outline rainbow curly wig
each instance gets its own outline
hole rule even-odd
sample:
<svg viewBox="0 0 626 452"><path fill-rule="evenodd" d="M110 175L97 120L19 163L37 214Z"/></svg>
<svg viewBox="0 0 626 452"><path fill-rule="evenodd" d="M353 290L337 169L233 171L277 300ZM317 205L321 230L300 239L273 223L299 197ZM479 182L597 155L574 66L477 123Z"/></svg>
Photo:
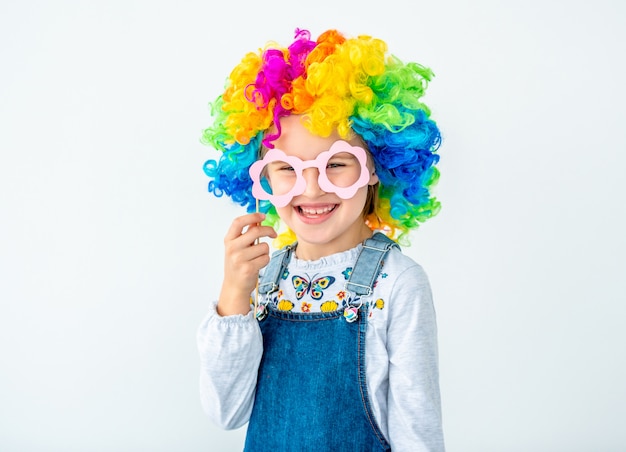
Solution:
<svg viewBox="0 0 626 452"><path fill-rule="evenodd" d="M440 176L435 166L439 160L437 152L441 142L440 130L430 116L430 110L421 100L433 74L430 69L413 62L407 63L388 53L386 42L369 36L347 37L335 30L327 30L314 42L309 31L296 29L294 42L287 49L270 42L264 49L247 54L231 73L226 82L225 90L212 104L213 125L204 130L201 141L221 152L220 161L208 160L203 168L209 178L208 191L219 197L225 194L252 213L258 204L251 192L252 182L248 174L249 166L259 158L262 147L273 148L272 142L281 134L279 118L294 114L305 115L307 127L316 135L327 136L335 129L344 138L355 132L362 138L373 159L379 180L376 202L373 211L365 219L368 226L398 240L405 238L409 231L438 213L441 204L430 192ZM274 207L267 201L259 201L259 210L267 214L266 224L277 225L279 220ZM292 241L288 231L281 242ZM276 133L268 133L274 125Z"/></svg>

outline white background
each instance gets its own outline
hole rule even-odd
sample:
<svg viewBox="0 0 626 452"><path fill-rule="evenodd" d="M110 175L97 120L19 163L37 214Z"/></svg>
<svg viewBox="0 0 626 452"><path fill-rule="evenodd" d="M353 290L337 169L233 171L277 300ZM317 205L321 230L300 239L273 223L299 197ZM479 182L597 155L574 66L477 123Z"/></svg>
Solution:
<svg viewBox="0 0 626 452"><path fill-rule="evenodd" d="M430 66L436 74L426 98L445 137L440 151L442 176L437 192L444 210L414 234L413 246L404 250L426 268L432 282L439 323L442 396L447 447L452 452L553 451L626 451L625 278L626 128L626 5L620 1L392 1L244 2L116 0L108 1L1 1L0 6L0 441L1 451L235 451L241 448L244 431L223 432L212 426L200 410L195 330L221 283L222 237L232 218L244 210L207 194L202 164L216 154L198 141L209 120L208 102L220 93L226 75L244 54L272 39L290 44L295 27L310 29L314 36L334 26L350 35L371 34L386 40L395 55Z"/></svg>

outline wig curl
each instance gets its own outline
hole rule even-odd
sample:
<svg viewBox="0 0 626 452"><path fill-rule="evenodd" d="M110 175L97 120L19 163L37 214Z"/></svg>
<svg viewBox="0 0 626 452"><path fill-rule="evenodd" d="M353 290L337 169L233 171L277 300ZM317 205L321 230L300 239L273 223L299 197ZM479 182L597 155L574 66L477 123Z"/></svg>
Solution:
<svg viewBox="0 0 626 452"><path fill-rule="evenodd" d="M408 232L438 213L441 205L431 192L439 177L437 151L441 143L440 132L422 98L433 75L431 70L414 62L405 63L389 53L385 41L364 35L348 39L336 30L327 30L314 42L309 31L296 28L294 41L286 49L272 42L259 51L248 53L232 71L226 82L224 91L212 104L213 125L204 130L201 141L222 152L219 160L207 160L203 169L209 178L208 191L219 197L226 195L252 213L258 204L251 192L252 182L248 173L250 165L257 160L262 147L273 148L272 142L281 135L280 118L290 115L303 115L306 119L305 124L313 134L326 137L336 130L343 139L354 132L360 136L372 156L379 179L378 194L373 212L366 216L367 225L405 243ZM275 208L267 201L260 201L259 210L267 214L267 223L276 226L278 219ZM294 237L289 230L281 241L290 240Z"/></svg>

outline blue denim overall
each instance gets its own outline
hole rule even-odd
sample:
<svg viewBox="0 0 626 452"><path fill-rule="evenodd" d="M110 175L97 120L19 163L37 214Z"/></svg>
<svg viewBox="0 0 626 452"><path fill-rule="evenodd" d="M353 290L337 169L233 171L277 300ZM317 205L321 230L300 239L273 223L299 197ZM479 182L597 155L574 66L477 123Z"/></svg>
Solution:
<svg viewBox="0 0 626 452"><path fill-rule="evenodd" d="M254 405L248 427L244 451L263 451L280 452L287 451L342 452L390 451L390 447L373 417L366 383L365 344L368 312L363 304L358 309L358 318L347 322L343 311L310 313L292 313L269 309L266 318L259 322L263 336L264 351L259 370ZM385 255L390 248L399 245L377 232L371 239L366 240L345 288L358 295L366 296L371 294ZM289 262L293 246L275 252L263 275L259 287L259 294L268 294L278 289L279 279Z"/></svg>

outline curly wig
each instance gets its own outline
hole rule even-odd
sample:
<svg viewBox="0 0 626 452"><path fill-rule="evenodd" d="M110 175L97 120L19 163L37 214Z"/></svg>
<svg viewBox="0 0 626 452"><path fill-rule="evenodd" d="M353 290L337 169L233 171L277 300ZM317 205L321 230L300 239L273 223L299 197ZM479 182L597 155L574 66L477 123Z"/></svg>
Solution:
<svg viewBox="0 0 626 452"><path fill-rule="evenodd" d="M224 92L210 105L214 123L203 131L201 141L221 152L220 160L208 160L203 167L209 179L208 190L219 198L225 194L252 213L258 206L251 192L252 182L248 173L249 167L259 156L262 147L273 148L272 141L281 135L279 118L295 114L304 116L306 125L313 134L326 137L335 129L344 138L356 133L364 142L374 162L379 181L373 211L364 218L368 226L398 240L405 238L409 231L438 213L441 205L431 192L439 177L437 151L441 142L440 132L422 98L433 75L431 70L415 62L405 63L389 53L385 41L364 35L349 39L336 30L325 31L314 42L309 31L296 29L294 42L286 48L270 42L265 48L247 54L232 71L226 82ZM274 207L267 201L260 201L258 209L267 214L266 224L276 225L279 220Z"/></svg>

